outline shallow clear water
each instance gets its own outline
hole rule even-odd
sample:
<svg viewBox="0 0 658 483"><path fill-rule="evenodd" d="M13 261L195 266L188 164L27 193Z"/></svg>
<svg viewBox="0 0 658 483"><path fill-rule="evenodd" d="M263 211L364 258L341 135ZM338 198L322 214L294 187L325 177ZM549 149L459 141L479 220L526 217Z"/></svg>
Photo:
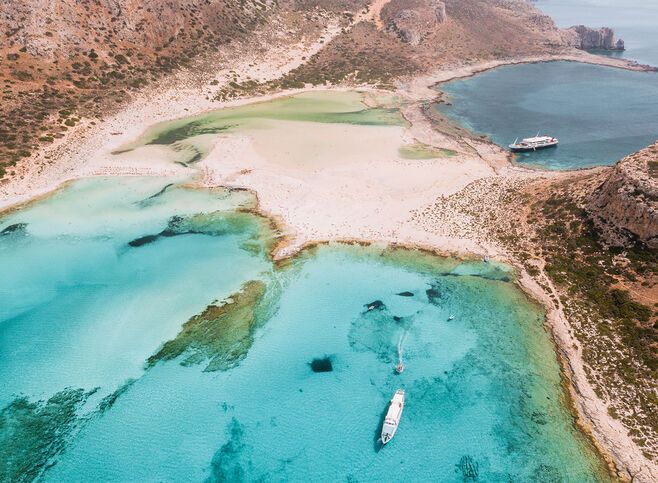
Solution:
<svg viewBox="0 0 658 483"><path fill-rule="evenodd" d="M654 0L536 0L536 5L555 20L559 27L569 27L575 25L583 24L593 27L610 27L614 29L617 36L625 41L626 51L622 53L610 53L609 55L619 56L638 61L640 63L658 66L658 3Z"/></svg>
<svg viewBox="0 0 658 483"><path fill-rule="evenodd" d="M43 474L46 481L209 481L272 480L312 481L401 479L411 481L493 481L607 481L607 477L591 446L575 427L564 400L557 361L539 309L520 293L507 266L432 257L416 252L332 246L307 252L285 267L274 268L264 255L271 234L260 218L243 213L235 220L235 208L249 207L254 201L244 192L192 190L163 179L81 180L54 196L1 219L0 229L17 228L0 236L0 268L11 275L0 282L0 444L3 477ZM224 299L249 280L263 280L269 294L256 312L257 322L235 368L210 373L202 359L182 364L184 357L146 367L145 362L167 340L177 339L181 325L214 301ZM407 403L399 432L383 450L375 443L388 400L399 386L407 390ZM401 334L406 370L401 376L392 373ZM328 356L332 372L313 373L310 362ZM187 349L194 351L206 342L199 334ZM369 312L366 307L379 299L383 305Z"/></svg>
<svg viewBox="0 0 658 483"><path fill-rule="evenodd" d="M0 236L0 266L5 274L0 280L0 379L2 383L0 402L3 406L18 393L41 399L67 387L91 389L101 387L101 394L111 392L128 378L141 375L144 361L166 338L175 335L182 322L201 310L217 296L227 295L238 289L244 277L254 277L260 270L268 269L262 258L242 249L242 244L257 236L258 224L249 220L235 232L217 236L194 234L166 237L144 246L130 247L129 242L143 235L162 231L172 215L184 216L203 211L220 215L254 202L242 194L232 195L226 191L204 192L173 186L156 198L149 198L173 181L161 178L119 180L97 179L81 181L42 202L0 220L0 231L9 225L26 224L23 230Z"/></svg>
<svg viewBox="0 0 658 483"><path fill-rule="evenodd" d="M627 71L571 62L551 62L503 67L469 78L442 84L439 88L448 94L452 105L437 105L438 109L452 119L477 133L488 135L496 144L506 147L517 138L534 136L537 132L558 137L560 144L557 148L517 155L516 159L519 163L550 169L573 169L612 164L623 157L652 143L658 138L658 74Z"/></svg>

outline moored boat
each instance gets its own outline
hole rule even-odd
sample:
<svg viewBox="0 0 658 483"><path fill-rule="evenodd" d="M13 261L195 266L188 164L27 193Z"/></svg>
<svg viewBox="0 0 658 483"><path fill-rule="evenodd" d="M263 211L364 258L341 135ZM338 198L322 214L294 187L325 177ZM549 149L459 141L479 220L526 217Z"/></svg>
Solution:
<svg viewBox="0 0 658 483"><path fill-rule="evenodd" d="M382 444L387 444L392 439L396 432L399 424L404 406L405 394L404 389L398 389L391 400L382 428L381 437Z"/></svg>
<svg viewBox="0 0 658 483"><path fill-rule="evenodd" d="M508 146L512 152L526 152L558 146L558 139L550 136L540 136L538 135L530 138L525 138L518 142L518 137L516 141Z"/></svg>

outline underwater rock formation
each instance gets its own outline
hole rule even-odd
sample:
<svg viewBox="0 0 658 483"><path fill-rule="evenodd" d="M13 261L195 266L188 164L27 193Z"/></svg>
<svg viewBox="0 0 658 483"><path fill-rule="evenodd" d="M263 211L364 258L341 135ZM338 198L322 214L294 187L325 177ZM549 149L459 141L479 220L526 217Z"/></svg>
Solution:
<svg viewBox="0 0 658 483"><path fill-rule="evenodd" d="M411 327L415 316L401 317L393 315L381 301L375 301L365 307L376 305L377 309L367 310L361 313L352 323L348 337L349 344L357 352L373 352L380 361L388 364L397 359L398 354L396 344L403 330L407 330Z"/></svg>
<svg viewBox="0 0 658 483"><path fill-rule="evenodd" d="M470 456L465 455L461 457L457 465L456 464L457 469L461 474L464 481L477 481L479 474L479 466L477 462Z"/></svg>
<svg viewBox="0 0 658 483"><path fill-rule="evenodd" d="M103 413L111 409L118 399L121 396L127 392L130 388L137 380L133 378L130 378L123 384L112 393L104 397L99 404L98 409L99 413Z"/></svg>
<svg viewBox="0 0 658 483"><path fill-rule="evenodd" d="M169 188L173 187L175 183L168 183L160 190L156 193L136 203L139 207L145 207L149 206L158 198L165 194Z"/></svg>
<svg viewBox="0 0 658 483"><path fill-rule="evenodd" d="M364 305L368 311L375 310L385 310L386 308L385 304L380 300L376 300L372 302Z"/></svg>
<svg viewBox="0 0 658 483"><path fill-rule="evenodd" d="M161 238L172 237L191 234L217 236L236 234L240 235L251 232L249 249L256 253L269 250L272 239L262 237L258 226L259 222L263 229L265 221L247 212L225 212L219 211L211 213L202 213L187 217L177 216L171 217L165 229L156 234L149 234L129 241L128 245L133 248L138 248L156 242Z"/></svg>
<svg viewBox="0 0 658 483"><path fill-rule="evenodd" d="M132 247L139 247L152 243L156 241L160 238L160 235L145 235L147 236L140 237L129 242L128 245Z"/></svg>
<svg viewBox="0 0 658 483"><path fill-rule="evenodd" d="M229 440L217 451L213 457L211 465L211 474L208 481L213 482L246 481L245 471L243 467L240 463L240 456L247 447L243 440L244 430L244 426L238 422L235 418L233 418L227 429L227 433Z"/></svg>
<svg viewBox="0 0 658 483"><path fill-rule="evenodd" d="M266 287L262 281L250 281L243 285L240 291L219 305L211 304L201 313L188 320L176 338L165 343L159 351L147 360L147 369L161 361L171 360L184 355L181 365L193 365L209 360L204 372L227 370L236 366L246 355L253 342L253 333L258 324L257 310L265 295Z"/></svg>
<svg viewBox="0 0 658 483"><path fill-rule="evenodd" d="M86 400L90 393L86 393L81 389L66 389L57 393L46 401L31 402L27 397L20 397L14 400L0 412L0 482L33 481L38 478L54 457L63 451L68 436L74 429L78 420L76 411Z"/></svg>
<svg viewBox="0 0 658 483"><path fill-rule="evenodd" d="M315 358L310 364L311 368L314 373L331 372L333 371L333 365L330 357L325 357L323 358Z"/></svg>

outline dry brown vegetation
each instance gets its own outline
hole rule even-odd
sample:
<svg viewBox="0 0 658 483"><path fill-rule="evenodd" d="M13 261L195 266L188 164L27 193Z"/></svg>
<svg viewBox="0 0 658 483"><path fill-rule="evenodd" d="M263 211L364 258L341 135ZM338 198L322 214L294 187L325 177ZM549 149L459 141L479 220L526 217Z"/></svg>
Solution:
<svg viewBox="0 0 658 483"><path fill-rule="evenodd" d="M419 21L423 21L422 15L437 15L428 5L428 0L393 0L384 6L381 12L381 21L387 28L379 31L372 22L362 22L336 38L303 65L286 76L279 84L284 87L298 87L308 84L367 83L384 87L394 79L451 65L460 65L488 60L540 54L557 54L568 49L559 30L550 18L540 13L524 1L516 0L445 0L447 20L436 26L417 46L404 42L390 26L396 16L405 10L416 9L423 12Z"/></svg>
<svg viewBox="0 0 658 483"><path fill-rule="evenodd" d="M0 83L3 89L0 107L0 178L41 146L53 142L82 121L94 122L114 111L136 91L184 67L202 68L202 63L225 51L238 41L246 39L257 29L272 23L272 28L290 32L312 33L321 28L323 20L315 13L351 10L361 8L366 2L322 1L322 8L317 7L318 2L302 0L233 0L218 2L179 0L169 2L121 0L59 0L48 2L33 0L22 2L12 0L0 3Z"/></svg>

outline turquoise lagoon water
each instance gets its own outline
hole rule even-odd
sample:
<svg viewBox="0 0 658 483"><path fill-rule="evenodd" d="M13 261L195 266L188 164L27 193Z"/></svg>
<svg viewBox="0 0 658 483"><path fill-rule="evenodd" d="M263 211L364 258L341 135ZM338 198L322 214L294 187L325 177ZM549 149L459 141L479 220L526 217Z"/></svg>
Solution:
<svg viewBox="0 0 658 483"><path fill-rule="evenodd" d="M284 267L274 267L265 255L271 233L261 218L235 210L254 206L247 192L194 190L170 179L118 179L78 181L55 195L0 218L0 298L0 469L3 481L42 479L46 481L365 481L397 479L408 481L607 481L608 476L585 437L575 427L563 396L557 360L540 311L518 291L506 266L437 258L415 252L331 245L308 251ZM178 358L146 368L145 362L165 341L175 339L183 323L207 305L232 295L248 280L262 280L270 296L238 364L225 371L208 372L201 360L183 366ZM399 386L407 391L407 403L398 435L383 449L375 442L388 400ZM402 335L406 372L395 376L396 346ZM333 371L312 372L311 361L329 358ZM203 335L187 349L203 344Z"/></svg>
<svg viewBox="0 0 658 483"><path fill-rule="evenodd" d="M612 164L623 157L652 143L658 138L658 74L628 71L570 62L551 62L503 67L473 77L442 84L439 88L448 94L451 105L438 104L437 108L453 120L475 132L489 136L496 144L506 147L517 138L534 136L537 132L558 137L561 143L557 148L536 152L516 155L518 163L549 169L573 169Z"/></svg>
<svg viewBox="0 0 658 483"><path fill-rule="evenodd" d="M574 25L583 24L593 27L612 27L619 38L624 38L626 51L622 53L610 53L606 54L623 57L654 66L658 66L658 3L654 0L537 0L536 5L555 20L559 27L569 27Z"/></svg>

